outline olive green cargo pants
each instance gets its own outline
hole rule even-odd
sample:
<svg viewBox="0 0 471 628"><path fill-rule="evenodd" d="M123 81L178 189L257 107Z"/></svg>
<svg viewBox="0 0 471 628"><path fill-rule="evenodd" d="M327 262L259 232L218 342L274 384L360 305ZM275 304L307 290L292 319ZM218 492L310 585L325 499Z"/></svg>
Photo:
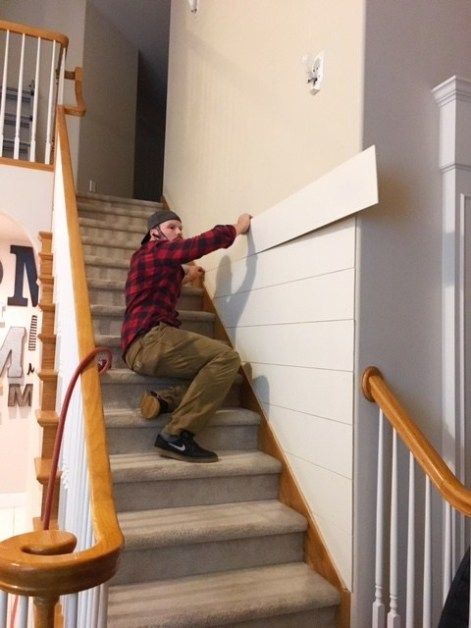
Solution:
<svg viewBox="0 0 471 628"><path fill-rule="evenodd" d="M165 428L169 434L177 435L186 430L196 433L202 429L211 415L220 408L225 397L234 380L240 365L240 359L238 353L221 342L198 334L160 323L144 335L137 338L127 350L125 358L127 365L136 373L157 377L175 378L193 381L158 392L159 396L167 402L172 418Z"/></svg>

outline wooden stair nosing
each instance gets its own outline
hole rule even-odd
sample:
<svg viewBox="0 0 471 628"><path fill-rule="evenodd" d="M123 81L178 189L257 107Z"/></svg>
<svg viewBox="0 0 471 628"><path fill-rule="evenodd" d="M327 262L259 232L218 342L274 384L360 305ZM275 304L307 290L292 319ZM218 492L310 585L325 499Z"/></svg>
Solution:
<svg viewBox="0 0 471 628"><path fill-rule="evenodd" d="M38 424L42 427L57 426L59 419L57 412L50 410L44 410L38 409L35 414Z"/></svg>
<svg viewBox="0 0 471 628"><path fill-rule="evenodd" d="M46 485L49 481L50 475L51 473L52 459L38 457L34 459L36 475L37 481L42 485ZM61 471L59 470L56 477L56 483L60 482Z"/></svg>
<svg viewBox="0 0 471 628"><path fill-rule="evenodd" d="M46 369L38 371L38 375L39 379L43 382L57 383L58 374L56 370L50 369Z"/></svg>

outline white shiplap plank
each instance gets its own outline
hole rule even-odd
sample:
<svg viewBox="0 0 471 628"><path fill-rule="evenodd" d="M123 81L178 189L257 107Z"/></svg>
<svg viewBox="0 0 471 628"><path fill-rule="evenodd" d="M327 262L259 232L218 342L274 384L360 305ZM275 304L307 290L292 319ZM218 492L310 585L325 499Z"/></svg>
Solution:
<svg viewBox="0 0 471 628"><path fill-rule="evenodd" d="M227 329L243 360L249 362L255 362L347 371L353 371L354 329L353 321L341 321L309 323L232 328Z"/></svg>
<svg viewBox="0 0 471 628"><path fill-rule="evenodd" d="M349 372L252 363L250 367L252 382L255 391L262 403L305 413L351 425L353 412L353 375Z"/></svg>
<svg viewBox="0 0 471 628"><path fill-rule="evenodd" d="M315 518L325 542L326 546L333 557L335 565L339 570L347 589L352 590L352 532L346 532L333 524L330 520L326 520L321 517L317 516Z"/></svg>
<svg viewBox="0 0 471 628"><path fill-rule="evenodd" d="M348 478L352 478L352 426L275 406L267 405L265 408L271 424L285 452L292 454L325 469L329 470Z"/></svg>
<svg viewBox="0 0 471 628"><path fill-rule="evenodd" d="M206 268L206 283L211 295L220 296L230 295L236 292L260 288L346 269L353 268L355 260L355 218L349 218L322 229L305 235L297 239L256 255L238 261L233 254L232 248L207 256L201 264Z"/></svg>
<svg viewBox="0 0 471 628"><path fill-rule="evenodd" d="M372 146L337 167L297 192L254 217L250 231L246 239L238 239L232 251L232 259L240 259L254 253L258 253L333 223L378 203L378 196L375 147Z"/></svg>
<svg viewBox="0 0 471 628"><path fill-rule="evenodd" d="M358 154L276 205L255 217L249 236L249 246L257 253L341 219L377 203L378 195L375 146L373 146Z"/></svg>
<svg viewBox="0 0 471 628"><path fill-rule="evenodd" d="M319 516L331 526L338 528L347 533L351 533L352 527L352 484L351 480L330 471L317 466L305 460L288 453L287 456L290 464L294 470L302 488L309 501L310 506L315 516Z"/></svg>
<svg viewBox="0 0 471 628"><path fill-rule="evenodd" d="M239 293L224 297L216 298L214 302L226 326L231 327L303 322L327 321L353 319L354 291L355 272L351 269L317 277L313 277L285 284Z"/></svg>

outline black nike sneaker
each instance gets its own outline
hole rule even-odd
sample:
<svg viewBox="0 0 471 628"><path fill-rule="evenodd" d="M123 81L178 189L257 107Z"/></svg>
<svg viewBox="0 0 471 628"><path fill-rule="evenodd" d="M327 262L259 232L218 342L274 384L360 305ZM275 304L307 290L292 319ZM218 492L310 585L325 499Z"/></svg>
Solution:
<svg viewBox="0 0 471 628"><path fill-rule="evenodd" d="M159 434L156 439L155 446L158 450L161 456L189 462L196 462L207 463L219 461L216 453L202 448L195 442L193 433L183 430L177 439L172 442L166 440Z"/></svg>

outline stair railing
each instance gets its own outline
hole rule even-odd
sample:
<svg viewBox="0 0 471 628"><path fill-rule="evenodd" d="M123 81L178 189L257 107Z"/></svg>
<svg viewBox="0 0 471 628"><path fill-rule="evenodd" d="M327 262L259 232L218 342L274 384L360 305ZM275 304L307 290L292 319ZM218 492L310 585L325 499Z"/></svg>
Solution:
<svg viewBox="0 0 471 628"><path fill-rule="evenodd" d="M26 627L28 620L28 598L33 598L35 608L34 619L36 628L53 628L56 602L62 596L65 625L83 628L106 626L107 599L106 582L115 574L123 541L114 506L100 383L97 369L90 365L83 373L71 399L60 464L61 482L58 530L38 530L0 541L0 626L6 626L10 594L20 596L18 626ZM77 106L65 107L59 104L55 111L56 122L53 205L54 301L56 305L56 332L57 409L61 408L67 384L77 364L95 348L74 184L65 114L83 115L85 108L81 96L81 69L77 68L68 78L75 78L78 98Z"/></svg>
<svg viewBox="0 0 471 628"><path fill-rule="evenodd" d="M376 628L405 626L409 628L420 626L431 628L438 625L439 616L449 590L454 573L469 543L469 527L466 523L471 515L471 491L460 482L402 406L376 367L368 367L363 374L362 387L365 397L379 406L375 557L375 587L372 608L372 627ZM417 464L423 470L423 477L416 477ZM432 494L432 485L436 488L436 493ZM404 445L398 442L398 436Z"/></svg>
<svg viewBox="0 0 471 628"><path fill-rule="evenodd" d="M51 164L53 157L53 140L56 106L63 103L63 95L66 53L68 45L68 38L60 33L0 20L0 47L3 53L0 106L0 157Z"/></svg>

